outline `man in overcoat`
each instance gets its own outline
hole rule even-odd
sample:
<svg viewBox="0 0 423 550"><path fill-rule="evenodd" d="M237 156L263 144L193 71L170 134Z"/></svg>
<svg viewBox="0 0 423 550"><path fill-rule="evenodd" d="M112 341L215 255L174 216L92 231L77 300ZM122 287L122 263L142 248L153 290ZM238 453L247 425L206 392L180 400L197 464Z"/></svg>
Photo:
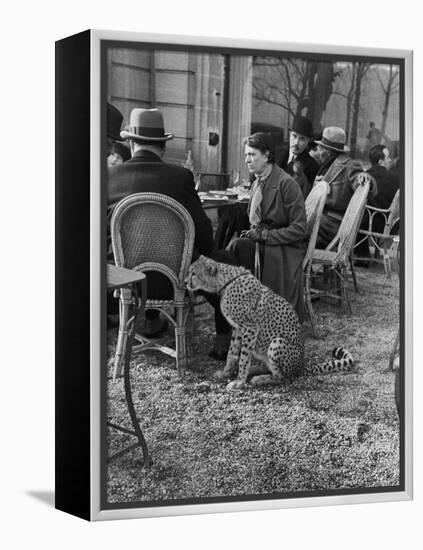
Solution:
<svg viewBox="0 0 423 550"><path fill-rule="evenodd" d="M203 209L196 190L192 172L180 166L164 162L163 158L167 141L173 138L173 134L165 133L162 113L157 109L142 109L138 108L132 110L130 117L129 128L120 133L121 137L130 142L132 158L125 163L109 168L108 177L108 214L110 218L116 204L128 195L143 192L153 192L162 194L174 199L187 209L193 219L195 230L193 261L201 254L209 255L213 248L213 238L211 224ZM173 296L172 286L166 277L159 273L147 274L148 298L165 299ZM146 335L151 336L159 333L162 328L158 320L157 312L147 312L147 322Z"/></svg>
<svg viewBox="0 0 423 550"><path fill-rule="evenodd" d="M350 150L346 143L346 135L343 129L334 126L325 128L321 140L317 140L321 161L321 165L315 179L315 184L324 179L329 184L329 190L324 211L321 220L317 242L317 248L325 248L336 235L350 200L358 184L356 176L364 170L361 162L352 159L348 154Z"/></svg>
<svg viewBox="0 0 423 550"><path fill-rule="evenodd" d="M396 174L390 171L391 160L388 148L384 145L378 144L373 147L369 152L369 159L371 163L371 167L366 171L376 180L377 188L377 194L369 200L369 204L378 208L386 209L389 208L396 193L399 188L399 182Z"/></svg>
<svg viewBox="0 0 423 550"><path fill-rule="evenodd" d="M289 138L289 149L282 161L281 167L296 180L300 187L305 200L312 187L319 168L319 166L315 159L309 154L310 147L313 142L314 133L311 121L307 118L302 116L295 117L292 125L289 129L290 133Z"/></svg>

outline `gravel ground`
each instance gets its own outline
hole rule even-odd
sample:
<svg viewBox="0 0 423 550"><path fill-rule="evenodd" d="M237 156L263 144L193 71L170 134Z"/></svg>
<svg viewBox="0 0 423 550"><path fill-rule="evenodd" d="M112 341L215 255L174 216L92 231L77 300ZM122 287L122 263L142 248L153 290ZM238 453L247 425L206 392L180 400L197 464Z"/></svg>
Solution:
<svg viewBox="0 0 423 550"><path fill-rule="evenodd" d="M318 363L327 359L333 347L342 345L351 351L357 363L350 373L298 378L293 383L279 387L248 389L241 392L227 392L224 384L213 381L213 373L224 366L206 356L214 340L213 310L206 304L200 307L196 315L196 335L191 366L183 383L178 379L173 359L158 352L149 352L133 357L131 365L135 407L154 463L146 469L142 464L140 448L112 462L107 468L107 498L110 503L169 501L198 498L258 496L314 491L399 486L399 424L394 401L394 374L387 370L390 352L399 322L399 286L396 272L389 281L378 266L367 270L357 269L360 292L356 294L351 290L353 312L352 316L321 300L315 307L319 332L325 336L318 340L312 339L307 320L304 326L306 361ZM108 418L128 426L122 381L108 381ZM116 451L132 439L109 429L108 442L110 452ZM116 339L116 330L110 330L108 335L109 375Z"/></svg>

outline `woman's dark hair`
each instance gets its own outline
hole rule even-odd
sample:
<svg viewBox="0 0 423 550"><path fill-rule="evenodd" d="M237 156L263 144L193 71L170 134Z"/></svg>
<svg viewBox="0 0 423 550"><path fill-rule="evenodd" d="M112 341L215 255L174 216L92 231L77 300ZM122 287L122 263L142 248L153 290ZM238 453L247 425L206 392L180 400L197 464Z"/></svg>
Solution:
<svg viewBox="0 0 423 550"><path fill-rule="evenodd" d="M267 153L268 157L268 163L275 163L274 141L269 133L257 132L248 137L246 141L246 145L253 148L259 150L263 154Z"/></svg>

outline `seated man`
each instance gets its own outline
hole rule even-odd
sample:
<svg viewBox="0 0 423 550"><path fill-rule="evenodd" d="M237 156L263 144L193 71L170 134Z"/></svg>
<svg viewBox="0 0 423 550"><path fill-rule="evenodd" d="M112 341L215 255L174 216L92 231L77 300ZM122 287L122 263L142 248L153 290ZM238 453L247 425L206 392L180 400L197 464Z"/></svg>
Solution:
<svg viewBox="0 0 423 550"><path fill-rule="evenodd" d="M383 209L389 208L396 193L399 188L399 182L395 174L389 171L391 163L390 153L386 146L379 144L371 148L369 154L371 165L367 172L376 180L376 194L368 199L368 205ZM373 229L378 232L382 232L384 227L384 220L382 216L375 215L373 225Z"/></svg>
<svg viewBox="0 0 423 550"><path fill-rule="evenodd" d="M348 154L350 149L346 144L346 135L343 129L338 127L326 127L323 132L322 139L316 141L321 159L321 165L315 180L315 184L323 179L329 184L329 192L326 201L326 205L321 220L317 242L317 248L325 248L336 235L350 200L357 186L357 175L364 171L360 161L352 160Z"/></svg>
<svg viewBox="0 0 423 550"><path fill-rule="evenodd" d="M173 134L165 133L162 113L157 109L141 109L137 108L132 110L130 117L129 129L121 132L121 137L129 141L133 157L125 163L109 168L108 177L108 195L107 200L109 216L118 202L129 195L142 192L152 192L164 194L176 200L185 207L193 219L195 230L195 238L193 254L193 261L201 254L209 255L213 248L213 240L211 224L202 207L200 200L196 191L192 172L182 167L164 162L163 158L167 141L173 138ZM148 298L167 299L173 296L172 285L166 277L159 273L147 273ZM145 335L150 337L157 336L166 329L166 322L160 320L158 311L146 311L146 320Z"/></svg>
<svg viewBox="0 0 423 550"><path fill-rule="evenodd" d="M313 129L310 120L302 116L296 116L290 129L290 136L289 153L282 162L281 167L296 180L300 187L305 200L312 187L319 168L319 166L315 159L308 153L313 142Z"/></svg>

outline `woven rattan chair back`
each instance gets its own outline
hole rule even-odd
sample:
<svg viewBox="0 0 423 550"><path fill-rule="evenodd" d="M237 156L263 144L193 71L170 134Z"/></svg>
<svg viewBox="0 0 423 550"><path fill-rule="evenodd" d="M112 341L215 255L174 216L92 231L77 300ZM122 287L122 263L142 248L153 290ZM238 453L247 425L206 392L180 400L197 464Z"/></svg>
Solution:
<svg viewBox="0 0 423 550"><path fill-rule="evenodd" d="M320 223L328 192L328 186L327 182L322 180L313 187L306 199L305 204L307 223L307 234L309 237L308 245L305 257L303 262L303 266L306 267L312 258L313 253L316 244Z"/></svg>
<svg viewBox="0 0 423 550"><path fill-rule="evenodd" d="M394 241L393 236L393 230L395 225L399 222L400 216L400 192L398 189L388 209L384 209L370 205L366 206L368 222L368 227L359 229L359 238L356 242L354 247L357 252L360 246L363 242L368 241L369 251L373 248L374 252L370 256L363 258L356 252L353 256L355 260L362 260L375 262L384 264L385 272L389 279L391 276L391 267L390 250ZM399 243L399 235L395 240ZM383 227L380 225L383 221Z"/></svg>
<svg viewBox="0 0 423 550"><path fill-rule="evenodd" d="M327 249L332 249L337 246L338 257L336 261L346 263L349 259L350 253L355 241L359 226L361 222L366 204L371 181L371 176L362 171L357 177L359 184L354 193L347 207L337 234L333 241L328 245Z"/></svg>
<svg viewBox="0 0 423 550"><path fill-rule="evenodd" d="M195 234L194 225L191 216L183 206L172 198L156 193L141 193L131 195L119 202L115 208L111 221L112 246L116 265L145 272L154 271L164 274L173 284L173 299L153 300L148 299L144 308L159 310L175 328L175 350L158 341L150 340L137 332L134 338L142 344L133 347L133 352L140 352L153 349L167 354L176 359L176 365L180 376L184 377L187 361L187 357L190 353L190 339L187 345L186 331L187 321L192 311L192 301L183 285L191 260ZM130 313L131 297L128 289L122 289L120 295L120 313L119 330L115 356L114 377L120 375L127 342L128 330L131 322Z"/></svg>
<svg viewBox="0 0 423 550"><path fill-rule="evenodd" d="M166 275L172 281L173 285L182 288L184 279L191 260L195 232L192 218L184 207L172 198L156 193L137 193L129 196L121 201L115 208L111 222L112 246L116 264L120 266L143 271L158 271Z"/></svg>
<svg viewBox="0 0 423 550"><path fill-rule="evenodd" d="M387 219L387 223L385 224L384 233L386 235L390 235L392 229L399 220L400 218L400 190L398 189L393 199L389 209L389 214Z"/></svg>

